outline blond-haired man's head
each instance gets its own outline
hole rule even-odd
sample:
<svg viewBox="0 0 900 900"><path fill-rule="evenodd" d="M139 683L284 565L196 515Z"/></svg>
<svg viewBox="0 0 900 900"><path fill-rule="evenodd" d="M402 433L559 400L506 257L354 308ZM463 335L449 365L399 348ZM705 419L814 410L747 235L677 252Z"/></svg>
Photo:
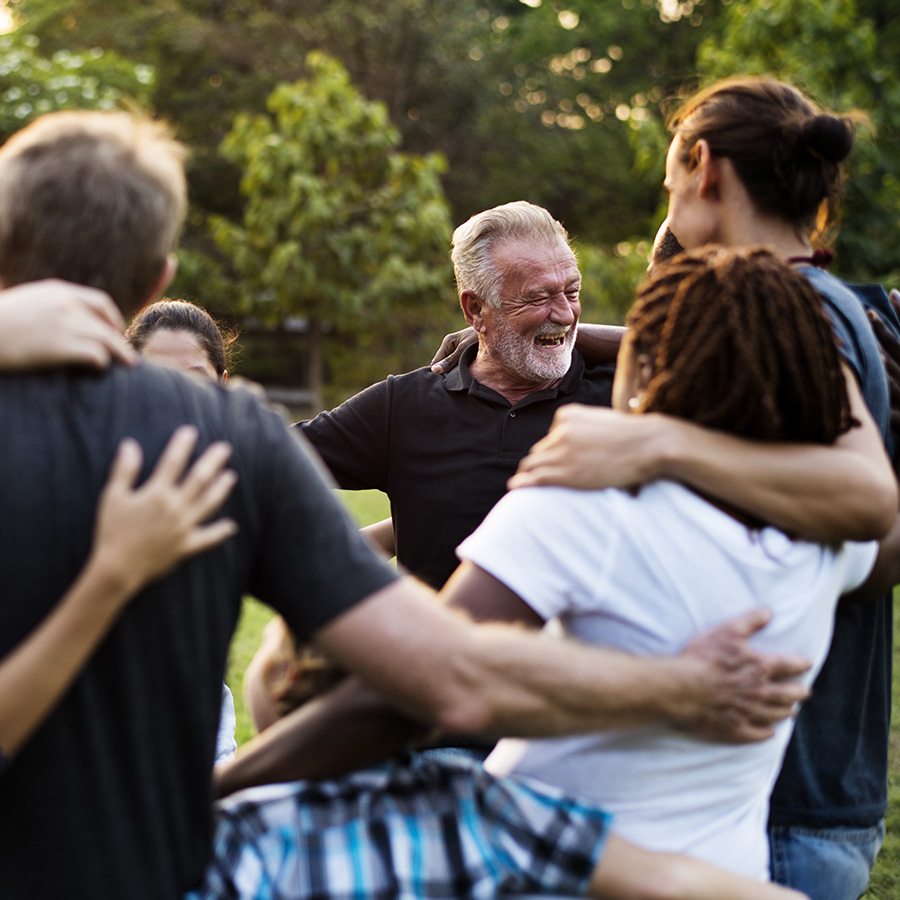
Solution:
<svg viewBox="0 0 900 900"><path fill-rule="evenodd" d="M0 149L0 282L7 286L52 276L106 290L128 316L159 291L175 267L169 258L186 208L186 185L183 166L185 151L163 124L124 113L63 112L44 115L15 135Z"/></svg>

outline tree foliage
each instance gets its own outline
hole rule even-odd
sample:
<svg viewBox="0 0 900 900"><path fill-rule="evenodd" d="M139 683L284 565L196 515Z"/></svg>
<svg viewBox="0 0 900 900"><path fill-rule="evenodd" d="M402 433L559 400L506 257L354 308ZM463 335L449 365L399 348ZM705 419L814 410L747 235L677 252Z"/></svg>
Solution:
<svg viewBox="0 0 900 900"><path fill-rule="evenodd" d="M154 73L152 67L128 62L115 53L96 48L78 54L61 48L48 57L41 54L39 39L32 35L7 35L0 36L0 140L10 136L37 116L48 112L69 109L115 109L128 100L140 105L152 88Z"/></svg>
<svg viewBox="0 0 900 900"><path fill-rule="evenodd" d="M306 318L314 341L325 322L346 333L379 331L383 323L407 337L416 329L416 313L426 322L429 304L441 304L449 282L447 255L450 233L449 214L440 182L443 160L437 155L421 156L397 152L399 138L383 104L367 100L354 88L344 67L329 57L315 51L308 56L309 77L274 89L267 103L269 115L238 115L221 148L224 156L242 171L241 190L246 202L241 225L221 216L212 217L213 238L232 263L242 283L254 287L235 302L239 309L275 322L292 315ZM322 385L319 372L311 372L314 390Z"/></svg>
<svg viewBox="0 0 900 900"><path fill-rule="evenodd" d="M900 38L900 10L880 3L851 0L756 0L732 5L725 14L722 34L706 39L698 56L698 67L705 81L737 73L776 75L810 93L822 106L839 111L861 110L868 114L873 128L861 127L857 146L851 161L841 229L836 245L836 269L850 278L896 281L900 274L900 156L896 151L900 134L900 80L896 67L897 43Z"/></svg>
<svg viewBox="0 0 900 900"><path fill-rule="evenodd" d="M597 278L585 293L617 310L641 267L636 250L652 235L663 213L662 175L667 136L663 123L667 102L682 86L745 71L774 73L799 84L827 107L867 109L878 136L863 135L854 157L838 251L839 273L855 277L898 279L899 157L894 153L900 117L896 48L900 39L900 8L873 0L458 0L162 0L11 0L23 23L0 53L0 89L41 90L41 99L59 94L58 80L43 94L45 78L21 61L2 74L3 53L32 54L71 78L66 60L80 59L79 77L98 65L96 96L131 96L174 124L193 152L188 171L192 204L182 241L182 266L173 288L222 312L274 306L273 287L247 279L289 269L298 284L308 279L288 251L254 268L235 269L221 238L214 240L210 222L241 221L253 198L240 191L245 160L219 149L237 114L252 123L276 88L308 77L307 54L316 49L338 60L370 100L378 100L400 143L390 147L426 157L438 151L448 164L438 173L455 223L484 208L519 198L542 204L565 223ZM336 308L335 320L346 324L368 303L373 311L351 340L369 342L372 357L409 339L456 306L443 268L444 304L411 305L404 294L355 291L356 302ZM328 348L333 372L346 372L352 345L335 332ZM431 353L422 347L392 356L391 366L426 361ZM372 327L388 306L395 328L384 333ZM155 75L149 84L134 83L138 67ZM276 191L266 200L276 208L288 201ZM9 119L21 105L9 100L2 113ZM65 102L77 102L74 88Z"/></svg>

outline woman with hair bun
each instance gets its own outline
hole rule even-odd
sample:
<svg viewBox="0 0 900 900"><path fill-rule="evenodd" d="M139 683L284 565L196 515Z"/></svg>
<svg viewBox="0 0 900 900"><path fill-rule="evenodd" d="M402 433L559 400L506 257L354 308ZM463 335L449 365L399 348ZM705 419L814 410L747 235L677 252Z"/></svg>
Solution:
<svg viewBox="0 0 900 900"><path fill-rule="evenodd" d="M812 244L836 219L842 192L841 163L849 156L855 141L854 116L840 116L819 110L804 94L788 84L761 78L742 78L723 81L691 97L669 121L675 136L668 151L666 188L670 190L669 226L685 249L709 242L728 244L775 244L784 258L812 256ZM727 192L721 199L730 214L701 221L691 220L671 197L672 188L681 184L681 175L701 175L712 180L702 186L704 193L721 188ZM732 177L747 198L729 196ZM750 200L750 207L735 206L737 200Z"/></svg>
<svg viewBox="0 0 900 900"><path fill-rule="evenodd" d="M823 269L831 255L816 246L827 228L835 223L842 191L842 165L855 143L853 118L824 111L793 86L765 77L741 77L718 82L689 98L669 122L674 135L667 155L665 187L669 195L668 223L674 237L688 250L712 243L736 247L761 245L802 272L819 294L838 339L852 412L859 424L827 449L790 444L774 447L734 439L667 415L628 416L614 411L567 407L560 411L548 437L537 444L510 483L512 487L543 484L598 487L633 485L670 477L791 532L824 541L881 537L897 518L897 486L884 449L891 447L888 386L878 347L859 296ZM814 900L857 900L864 892L882 839L887 798L887 755L891 701L891 598L888 594L864 604L845 600L838 604L834 642L809 701L804 705L771 799L770 832L772 879L808 893ZM766 323L773 336L789 324L779 319Z"/></svg>

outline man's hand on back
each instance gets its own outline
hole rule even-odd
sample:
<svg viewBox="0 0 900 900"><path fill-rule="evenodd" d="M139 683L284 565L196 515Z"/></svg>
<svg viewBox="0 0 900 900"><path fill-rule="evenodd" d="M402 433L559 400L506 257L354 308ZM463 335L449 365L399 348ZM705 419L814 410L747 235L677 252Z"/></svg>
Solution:
<svg viewBox="0 0 900 900"><path fill-rule="evenodd" d="M699 690L685 697L685 709L675 715L679 726L699 736L725 742L752 742L768 739L774 732L774 725L796 713L798 707L809 695L809 689L795 680L809 669L810 663L805 657L759 653L747 641L771 620L771 610L759 608L698 635L682 651L681 658L698 664Z"/></svg>

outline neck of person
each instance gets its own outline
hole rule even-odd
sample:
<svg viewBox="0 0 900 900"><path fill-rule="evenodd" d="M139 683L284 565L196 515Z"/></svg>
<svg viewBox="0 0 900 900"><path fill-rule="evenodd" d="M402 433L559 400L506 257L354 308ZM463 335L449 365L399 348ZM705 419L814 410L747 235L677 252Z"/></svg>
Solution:
<svg viewBox="0 0 900 900"><path fill-rule="evenodd" d="M542 382L528 381L511 372L485 350L484 345L480 344L478 352L469 369L472 376L481 384L493 390L502 396L513 406L535 392L552 388L559 384L562 379L558 378Z"/></svg>
<svg viewBox="0 0 900 900"><path fill-rule="evenodd" d="M730 246L761 246L768 250L781 260L810 257L813 251L809 237L799 235L794 223L780 218L759 213L750 203L736 210L734 215L725 219L722 226L721 243Z"/></svg>

